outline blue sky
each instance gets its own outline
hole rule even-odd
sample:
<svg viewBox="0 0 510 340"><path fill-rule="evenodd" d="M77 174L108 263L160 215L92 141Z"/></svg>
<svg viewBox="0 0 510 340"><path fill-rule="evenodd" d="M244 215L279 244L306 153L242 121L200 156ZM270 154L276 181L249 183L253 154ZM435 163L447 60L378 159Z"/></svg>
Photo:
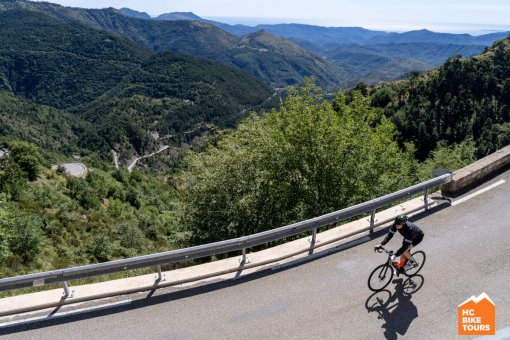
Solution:
<svg viewBox="0 0 510 340"><path fill-rule="evenodd" d="M259 23L287 23L294 22L326 26L359 26L372 29L392 31L405 31L425 28L435 31L444 32L480 34L495 31L510 30L510 0L359 0L316 0L310 1L292 0L131 0L48 0L66 6L92 8L114 7L119 8L126 7L156 16L168 12L192 12L202 17L230 23L239 23L251 25Z"/></svg>

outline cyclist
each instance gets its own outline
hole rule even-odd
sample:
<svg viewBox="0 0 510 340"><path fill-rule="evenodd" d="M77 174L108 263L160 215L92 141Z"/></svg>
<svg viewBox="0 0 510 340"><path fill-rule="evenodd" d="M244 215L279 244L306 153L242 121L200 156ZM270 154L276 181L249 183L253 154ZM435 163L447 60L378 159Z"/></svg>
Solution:
<svg viewBox="0 0 510 340"><path fill-rule="evenodd" d="M404 270L408 270L414 266L411 259L410 250L413 247L417 245L422 241L424 234L422 230L415 224L409 221L407 215L403 214L397 216L387 235L381 243L374 248L377 250L390 241L396 231L398 231L404 238L402 246L391 258L391 259L401 272ZM400 261L395 264L397 256L401 256Z"/></svg>

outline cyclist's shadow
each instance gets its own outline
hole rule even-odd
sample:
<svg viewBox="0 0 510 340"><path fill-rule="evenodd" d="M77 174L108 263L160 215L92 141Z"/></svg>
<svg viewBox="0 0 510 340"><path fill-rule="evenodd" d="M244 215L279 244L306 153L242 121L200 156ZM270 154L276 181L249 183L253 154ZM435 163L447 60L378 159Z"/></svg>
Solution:
<svg viewBox="0 0 510 340"><path fill-rule="evenodd" d="M424 282L424 278L420 274L404 280L401 278L393 280L395 284L395 291L393 294L387 290L382 290L371 295L367 300L365 306L368 312L378 312L378 319L382 319L386 322L380 327L385 328L384 334L385 338L390 340L397 339L397 334L404 336L413 320L418 317L418 310L411 300L413 294L417 292L422 286Z"/></svg>

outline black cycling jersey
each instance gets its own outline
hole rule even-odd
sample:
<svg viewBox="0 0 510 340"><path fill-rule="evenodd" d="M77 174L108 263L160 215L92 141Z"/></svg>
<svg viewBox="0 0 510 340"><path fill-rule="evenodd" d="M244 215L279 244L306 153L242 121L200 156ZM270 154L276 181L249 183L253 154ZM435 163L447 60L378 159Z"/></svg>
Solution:
<svg viewBox="0 0 510 340"><path fill-rule="evenodd" d="M381 243L383 245L390 241L396 231L398 231L404 238L402 246L395 254L395 256L399 256L415 241L421 241L424 235L423 231L415 224L407 220L403 225L401 229L397 229L395 223L391 226L389 232L385 238Z"/></svg>

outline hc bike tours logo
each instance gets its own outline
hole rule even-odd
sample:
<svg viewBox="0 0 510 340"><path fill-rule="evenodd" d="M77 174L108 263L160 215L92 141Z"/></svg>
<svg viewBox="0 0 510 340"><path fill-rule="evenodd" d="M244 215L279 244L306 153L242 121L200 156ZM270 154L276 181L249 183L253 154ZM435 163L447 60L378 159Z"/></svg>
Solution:
<svg viewBox="0 0 510 340"><path fill-rule="evenodd" d="M484 293L477 297L473 296L458 306L458 335L495 335L495 304L484 291Z"/></svg>

